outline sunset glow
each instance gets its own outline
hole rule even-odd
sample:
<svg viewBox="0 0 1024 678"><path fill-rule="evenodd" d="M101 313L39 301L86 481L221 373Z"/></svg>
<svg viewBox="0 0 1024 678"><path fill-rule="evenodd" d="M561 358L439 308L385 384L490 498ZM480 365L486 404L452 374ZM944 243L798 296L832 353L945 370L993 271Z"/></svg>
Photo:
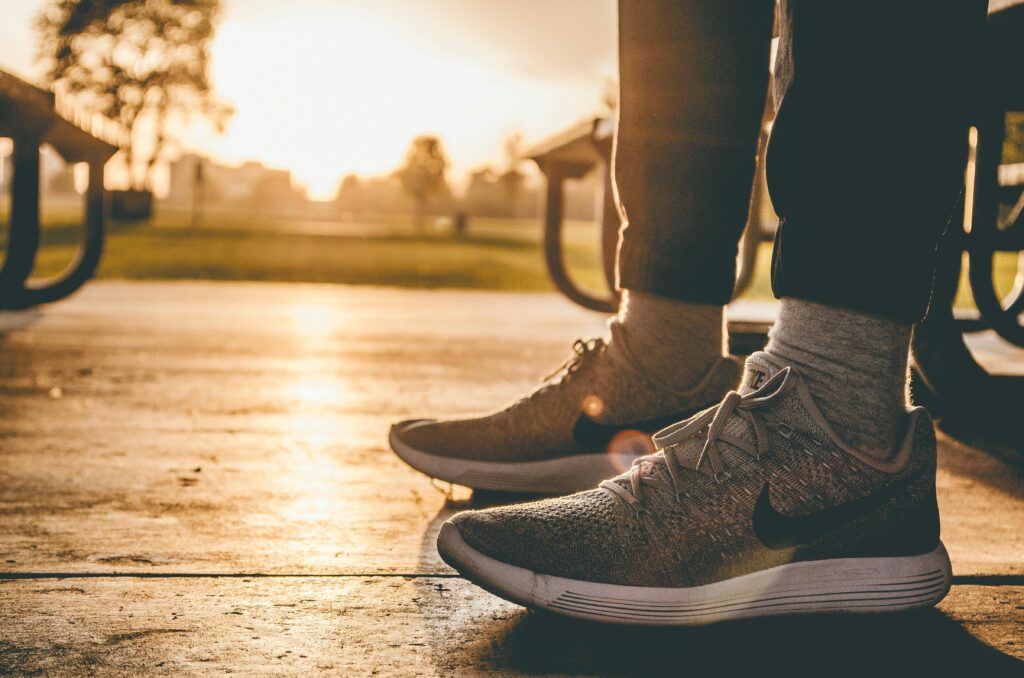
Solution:
<svg viewBox="0 0 1024 678"><path fill-rule="evenodd" d="M229 163L250 160L293 171L296 180L308 186L311 198L329 198L344 173L377 174L394 170L413 136L423 133L440 134L452 162L451 178L457 183L468 168L500 160L503 137L520 130L529 141L550 133L597 109L606 80L615 74L615 5L611 0L565 2L555 6L535 0L509 4L442 0L437 2L297 0L287 3L258 0L227 0L213 49L212 75L216 91L237 110L224 136L217 137L210 129L196 128L185 135L185 145ZM8 19L0 30L0 65L37 79L31 20L41 1L0 0L0 8Z"/></svg>

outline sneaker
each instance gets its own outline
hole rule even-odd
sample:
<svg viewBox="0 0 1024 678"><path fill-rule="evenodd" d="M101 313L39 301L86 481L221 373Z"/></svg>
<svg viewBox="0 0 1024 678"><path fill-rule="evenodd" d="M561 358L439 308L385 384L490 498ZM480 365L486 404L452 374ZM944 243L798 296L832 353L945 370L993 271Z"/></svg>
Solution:
<svg viewBox="0 0 1024 678"><path fill-rule="evenodd" d="M844 445L822 416L798 374L789 367L779 369L760 353L749 359L771 376L753 393L730 392L719 405L655 434L658 452L639 460L628 472L575 495L514 506L460 513L443 525L438 538L439 555L464 577L498 596L523 605L590 620L647 625L697 625L732 619L796 613L897 611L933 605L942 599L952 583L949 559L940 539L935 489L936 445L931 419L921 407L908 411L905 437L890 459L881 463Z"/></svg>
<svg viewBox="0 0 1024 678"><path fill-rule="evenodd" d="M417 419L393 425L388 439L394 452L412 467L432 477L477 489L540 494L564 494L586 489L629 468L634 460L655 451L649 435L669 424L712 405L739 382L743 363L734 357L722 357L692 390L673 394L651 384L622 359L612 358L603 339L575 342L571 358L533 392L501 410L484 416L449 420ZM649 402L658 402L658 411L644 409Z"/></svg>

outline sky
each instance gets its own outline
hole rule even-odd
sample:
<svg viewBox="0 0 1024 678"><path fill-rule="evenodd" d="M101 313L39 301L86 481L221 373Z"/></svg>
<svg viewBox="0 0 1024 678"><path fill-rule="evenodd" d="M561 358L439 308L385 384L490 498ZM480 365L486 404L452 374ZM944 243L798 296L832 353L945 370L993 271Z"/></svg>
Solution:
<svg viewBox="0 0 1024 678"><path fill-rule="evenodd" d="M504 137L520 131L528 142L559 130L598 109L607 81L615 76L616 34L615 0L240 0L224 0L224 11L212 52L212 73L215 90L237 111L225 134L219 137L203 125L188 131L184 144L231 164L253 159L274 167L290 169L314 198L329 198L344 173L383 174L396 168L413 136L427 133L440 135L451 161L453 179L482 164L500 162ZM0 0L0 67L33 81L38 79L31 20L45 0Z"/></svg>

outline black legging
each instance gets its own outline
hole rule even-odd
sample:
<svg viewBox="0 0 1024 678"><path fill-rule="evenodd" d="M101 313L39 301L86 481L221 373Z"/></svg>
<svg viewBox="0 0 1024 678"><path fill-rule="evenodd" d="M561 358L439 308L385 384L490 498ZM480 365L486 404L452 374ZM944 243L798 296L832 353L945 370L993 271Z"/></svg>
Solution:
<svg viewBox="0 0 1024 678"><path fill-rule="evenodd" d="M933 275L935 246L949 219L963 180L969 107L969 82L986 16L987 0L781 0L774 94L777 112L766 163L770 194L781 221L773 258L772 282L775 294L842 306L907 322L919 320L927 308ZM618 261L620 286L698 303L727 304L732 291L738 240L745 220L755 165L756 143L766 91L773 8L772 0L619 0L621 97L615 160L616 189L628 221L623 228Z"/></svg>

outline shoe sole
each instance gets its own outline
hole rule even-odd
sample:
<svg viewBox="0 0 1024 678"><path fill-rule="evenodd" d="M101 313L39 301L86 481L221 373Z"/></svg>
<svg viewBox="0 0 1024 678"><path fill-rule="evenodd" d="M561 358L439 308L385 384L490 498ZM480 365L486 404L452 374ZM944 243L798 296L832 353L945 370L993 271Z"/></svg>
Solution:
<svg viewBox="0 0 1024 678"><path fill-rule="evenodd" d="M433 478L481 490L539 494L567 494L593 488L600 482L628 470L637 456L623 453L578 454L547 460L521 462L491 462L434 455L414 448L402 441L399 434L410 426L430 420L416 420L393 426L389 434L389 442L393 451L409 466Z"/></svg>
<svg viewBox="0 0 1024 678"><path fill-rule="evenodd" d="M696 626L737 619L790 614L894 612L933 606L944 598L951 585L951 565L943 544L928 554L907 557L838 559L792 563L706 585L684 588L663 588L615 585L576 580L538 573L490 558L465 543L456 525L446 521L442 526L436 543L442 559L470 581L497 596L519 604L585 620L621 624L661 626Z"/></svg>

